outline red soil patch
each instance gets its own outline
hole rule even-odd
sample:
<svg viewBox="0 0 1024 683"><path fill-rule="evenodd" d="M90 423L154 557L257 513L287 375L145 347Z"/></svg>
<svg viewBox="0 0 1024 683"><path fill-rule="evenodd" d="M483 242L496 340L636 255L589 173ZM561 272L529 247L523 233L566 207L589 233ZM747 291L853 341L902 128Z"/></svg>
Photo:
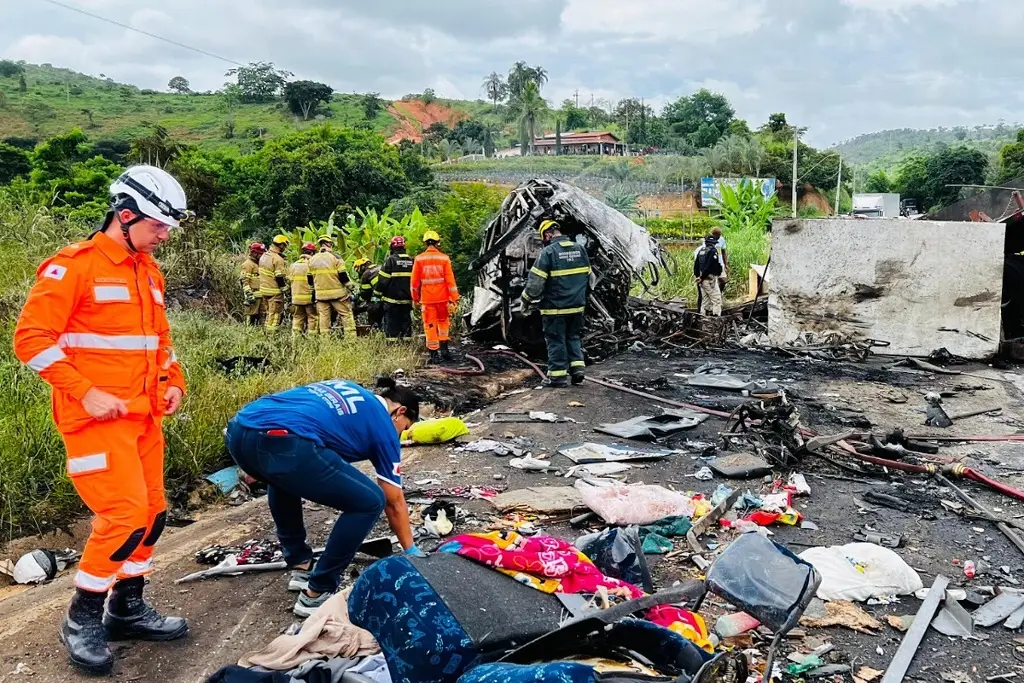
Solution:
<svg viewBox="0 0 1024 683"><path fill-rule="evenodd" d="M442 122L452 128L458 121L470 118L466 112L456 110L437 102L426 104L420 99L395 101L387 110L398 122L398 128L388 141L394 145L403 140L409 140L420 143L423 139L423 131L436 122Z"/></svg>

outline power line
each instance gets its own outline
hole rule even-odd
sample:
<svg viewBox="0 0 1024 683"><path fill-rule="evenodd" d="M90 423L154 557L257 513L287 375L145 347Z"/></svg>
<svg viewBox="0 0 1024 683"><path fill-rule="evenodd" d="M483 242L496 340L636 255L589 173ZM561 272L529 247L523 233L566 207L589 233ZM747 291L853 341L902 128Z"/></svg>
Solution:
<svg viewBox="0 0 1024 683"><path fill-rule="evenodd" d="M44 2L67 9L92 18L109 23L128 30L136 32L161 41L210 57L238 66L246 66L237 61L197 48L146 31L82 9L62 3L57 0L41 0Z"/></svg>

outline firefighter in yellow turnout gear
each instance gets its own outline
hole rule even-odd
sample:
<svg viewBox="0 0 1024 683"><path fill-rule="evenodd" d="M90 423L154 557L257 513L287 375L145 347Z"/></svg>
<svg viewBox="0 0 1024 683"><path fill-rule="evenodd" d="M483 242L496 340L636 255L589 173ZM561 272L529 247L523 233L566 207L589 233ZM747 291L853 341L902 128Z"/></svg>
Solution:
<svg viewBox="0 0 1024 683"><path fill-rule="evenodd" d="M289 238L281 234L273 238L273 243L268 251L259 260L259 272L260 292L267 304L267 316L265 324L266 329L275 329L279 327L284 309L286 294L289 290L288 275L288 266L282 254L286 250L289 243Z"/></svg>
<svg viewBox="0 0 1024 683"><path fill-rule="evenodd" d="M259 273L259 261L266 252L266 247L261 243L251 243L248 257L241 267L239 281L243 292L244 302L244 314L246 324L250 326L258 326L266 312L266 302L261 293Z"/></svg>
<svg viewBox="0 0 1024 683"><path fill-rule="evenodd" d="M300 259L290 267L289 275L291 290L292 312L292 333L294 337L305 333L316 334L318 328L317 315L313 286L314 282L309 266L309 262L316 250L316 246L311 243L306 243L302 245Z"/></svg>
<svg viewBox="0 0 1024 683"><path fill-rule="evenodd" d="M329 335L331 331L332 312L338 315L345 338L354 339L356 335L356 327L352 304L352 294L349 288L350 279L343 260L332 254L333 240L329 237L321 237L318 242L321 250L309 260L309 267L316 296L316 307L319 318L319 331L321 335Z"/></svg>

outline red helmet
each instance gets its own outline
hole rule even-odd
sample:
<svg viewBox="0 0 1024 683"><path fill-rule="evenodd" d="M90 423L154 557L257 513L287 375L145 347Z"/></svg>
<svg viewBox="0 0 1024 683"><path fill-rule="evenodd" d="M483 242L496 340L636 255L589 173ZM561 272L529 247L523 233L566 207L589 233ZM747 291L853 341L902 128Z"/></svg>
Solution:
<svg viewBox="0 0 1024 683"><path fill-rule="evenodd" d="M396 236L391 239L390 246L393 249L404 249L406 246L406 239L402 236Z"/></svg>
<svg viewBox="0 0 1024 683"><path fill-rule="evenodd" d="M307 253L311 254L316 252L317 248L312 242L307 242L302 245L301 250L303 253Z"/></svg>
<svg viewBox="0 0 1024 683"><path fill-rule="evenodd" d="M266 247L263 243L255 242L250 245L250 253L264 254L266 251Z"/></svg>

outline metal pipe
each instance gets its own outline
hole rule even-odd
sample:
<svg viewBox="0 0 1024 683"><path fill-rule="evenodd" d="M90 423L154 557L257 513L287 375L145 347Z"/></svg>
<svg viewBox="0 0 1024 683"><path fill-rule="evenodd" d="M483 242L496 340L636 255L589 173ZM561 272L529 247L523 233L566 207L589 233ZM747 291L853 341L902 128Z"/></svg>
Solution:
<svg viewBox="0 0 1024 683"><path fill-rule="evenodd" d="M1024 554L1024 540L1019 536L1015 530L1008 526L1005 522L998 520L990 510L973 498L960 488L954 484L941 474L936 474L935 478L942 483L950 488L965 502L989 517L996 525L999 530Z"/></svg>

